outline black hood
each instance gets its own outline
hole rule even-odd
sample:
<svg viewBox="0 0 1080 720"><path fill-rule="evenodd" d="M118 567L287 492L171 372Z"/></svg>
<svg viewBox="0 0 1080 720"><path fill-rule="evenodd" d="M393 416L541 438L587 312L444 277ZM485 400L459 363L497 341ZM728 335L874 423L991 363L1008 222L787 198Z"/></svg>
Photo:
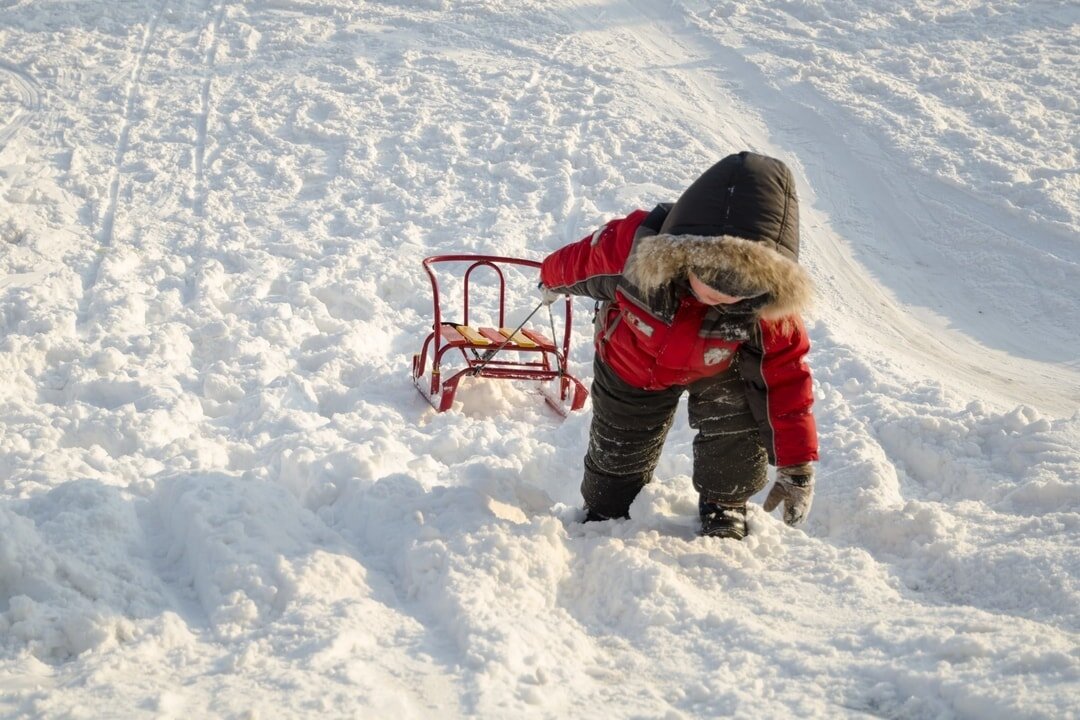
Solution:
<svg viewBox="0 0 1080 720"><path fill-rule="evenodd" d="M747 151L724 158L702 174L672 206L658 206L638 231L623 274L641 299L668 286L684 284L690 272L724 294L748 298L754 312L765 320L786 317L807 309L814 289L808 273L799 264L798 208L792 173L782 161Z"/></svg>
<svg viewBox="0 0 1080 720"><path fill-rule="evenodd" d="M747 151L726 157L704 172L682 195L669 212L659 231L661 235L728 236L763 243L791 260L797 261L799 252L798 205L793 174L781 160Z"/></svg>

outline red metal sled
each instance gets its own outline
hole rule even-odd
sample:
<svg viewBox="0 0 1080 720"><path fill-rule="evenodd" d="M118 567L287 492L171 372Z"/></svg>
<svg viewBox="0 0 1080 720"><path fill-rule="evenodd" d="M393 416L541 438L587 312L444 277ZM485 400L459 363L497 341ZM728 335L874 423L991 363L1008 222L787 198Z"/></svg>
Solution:
<svg viewBox="0 0 1080 720"><path fill-rule="evenodd" d="M422 264L432 283L434 311L433 331L425 339L420 352L413 356L412 378L419 391L439 413L448 410L452 405L460 380L468 376L515 380L531 380L540 382L540 390L549 404L562 415L582 407L588 393L582 383L566 371L572 324L570 297L566 299L564 332L559 345L539 331L522 326L516 334L513 327L506 327L505 309L506 289L505 266L541 267L539 262L517 258L462 254L427 257ZM488 268L494 272L498 282L498 327L474 327L469 325L470 303L470 281L477 268ZM464 300L460 323L443 321L440 300L440 289L434 266L443 263L468 263L464 276ZM442 366L446 352L459 351L466 366L442 380ZM431 350L431 372L425 376L429 346Z"/></svg>

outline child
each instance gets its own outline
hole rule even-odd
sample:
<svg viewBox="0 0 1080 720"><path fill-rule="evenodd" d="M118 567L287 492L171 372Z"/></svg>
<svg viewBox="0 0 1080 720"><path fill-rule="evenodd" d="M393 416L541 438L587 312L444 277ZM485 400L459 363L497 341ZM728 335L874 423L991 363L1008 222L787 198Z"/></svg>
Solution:
<svg viewBox="0 0 1080 720"><path fill-rule="evenodd" d="M810 300L813 285L799 262L798 206L793 175L783 161L744 151L727 157L707 170L673 203L636 211L549 255L541 267L541 288L548 303L566 293L597 299L592 421L582 487L587 521L626 518L633 499L651 478L682 392L689 393L689 423L697 432L693 442L693 477L704 535L740 539L746 535L746 502L767 484L767 463L777 465L777 480L765 503L766 512L784 502L784 520L792 526L805 520L814 494L812 461L818 460L810 371L804 361L810 345L800 314Z"/></svg>

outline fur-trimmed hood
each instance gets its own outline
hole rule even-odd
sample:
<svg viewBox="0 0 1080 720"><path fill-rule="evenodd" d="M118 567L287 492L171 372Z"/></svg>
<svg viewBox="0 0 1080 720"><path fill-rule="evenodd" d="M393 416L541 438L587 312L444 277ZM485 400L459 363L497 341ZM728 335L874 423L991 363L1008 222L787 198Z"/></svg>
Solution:
<svg viewBox="0 0 1080 720"><path fill-rule="evenodd" d="M660 206L637 233L623 276L647 296L667 283L684 283L691 271L705 283L727 294L755 299L720 308L726 312L752 312L768 320L788 316L806 309L812 297L812 284L807 272L799 266L799 215L794 176L786 164L775 158L746 151L730 155L710 167L670 206Z"/></svg>
<svg viewBox="0 0 1080 720"><path fill-rule="evenodd" d="M778 319L801 312L808 308L813 296L813 283L805 269L767 244L728 235L714 236L658 234L639 237L636 241L624 272L625 277L644 293L649 294L669 282L685 280L691 270L710 285L710 278L723 277L725 286L747 296L767 295L757 314L765 319Z"/></svg>

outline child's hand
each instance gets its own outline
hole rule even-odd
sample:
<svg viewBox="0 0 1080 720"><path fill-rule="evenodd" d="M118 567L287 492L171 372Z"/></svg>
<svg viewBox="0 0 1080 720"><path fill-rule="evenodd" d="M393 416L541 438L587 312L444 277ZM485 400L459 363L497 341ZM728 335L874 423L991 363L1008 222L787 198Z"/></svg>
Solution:
<svg viewBox="0 0 1080 720"><path fill-rule="evenodd" d="M766 499L763 507L766 512L772 512L782 501L784 505L783 517L786 524L793 526L803 523L809 513L813 499L813 468L808 464L778 468L777 479Z"/></svg>
<svg viewBox="0 0 1080 720"><path fill-rule="evenodd" d="M542 284L537 285L542 298L542 301L545 306L549 306L564 296L564 293L558 293L551 290Z"/></svg>

